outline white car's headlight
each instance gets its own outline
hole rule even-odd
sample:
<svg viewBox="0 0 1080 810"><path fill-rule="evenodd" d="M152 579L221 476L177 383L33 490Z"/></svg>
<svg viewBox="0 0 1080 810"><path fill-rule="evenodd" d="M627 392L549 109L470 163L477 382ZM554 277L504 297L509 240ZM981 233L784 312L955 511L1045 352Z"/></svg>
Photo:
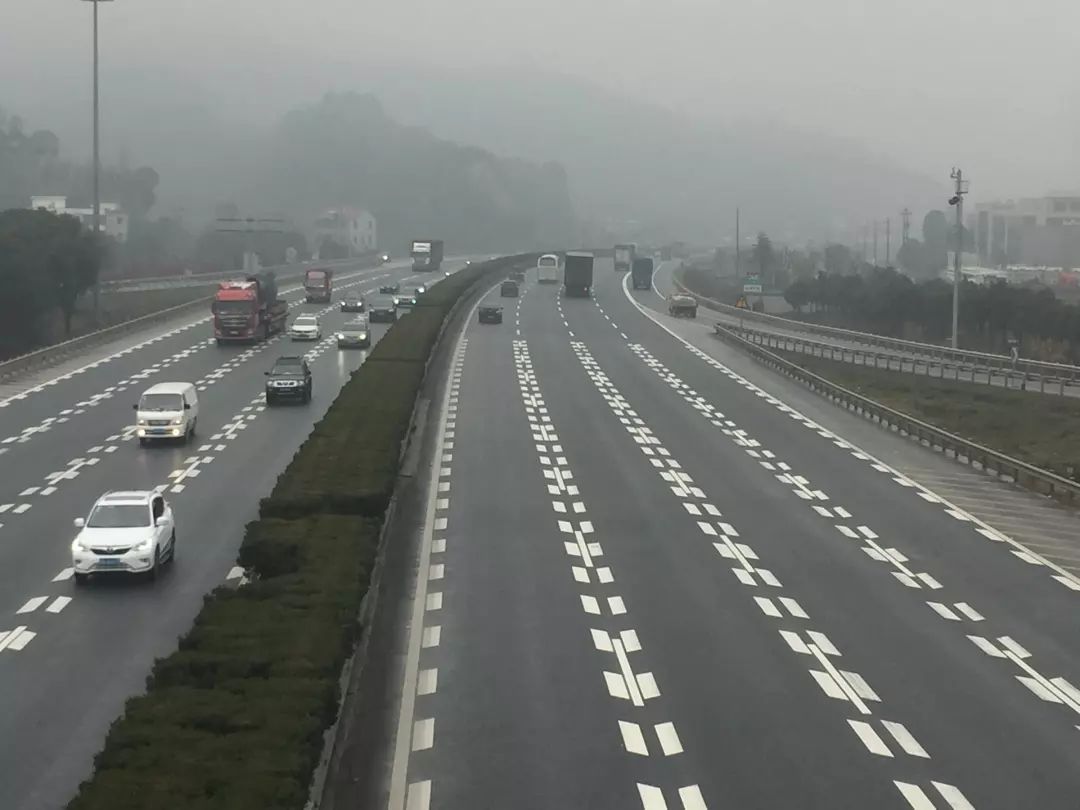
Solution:
<svg viewBox="0 0 1080 810"><path fill-rule="evenodd" d="M141 418L137 420L137 425L139 426L143 426L147 425L147 420Z"/></svg>
<svg viewBox="0 0 1080 810"><path fill-rule="evenodd" d="M151 537L143 540L133 546L133 550L137 552L141 552L150 550L153 544L153 538Z"/></svg>
<svg viewBox="0 0 1080 810"><path fill-rule="evenodd" d="M171 420L171 425L178 425L182 424L184 418L180 417L175 418Z"/></svg>
<svg viewBox="0 0 1080 810"><path fill-rule="evenodd" d="M337 337L338 340L343 340L344 338L344 334L340 333L338 333L336 337Z"/></svg>
<svg viewBox="0 0 1080 810"><path fill-rule="evenodd" d="M400 299L398 297L394 297L393 301L395 305L399 304L400 303Z"/></svg>

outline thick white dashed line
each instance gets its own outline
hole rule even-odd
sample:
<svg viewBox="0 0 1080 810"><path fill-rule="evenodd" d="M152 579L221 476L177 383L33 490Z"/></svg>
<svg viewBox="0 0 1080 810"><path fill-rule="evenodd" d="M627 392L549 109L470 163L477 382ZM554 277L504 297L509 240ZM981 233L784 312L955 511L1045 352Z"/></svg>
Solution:
<svg viewBox="0 0 1080 810"><path fill-rule="evenodd" d="M23 614L33 612L48 600L47 596L30 598L25 604L16 611L16 614Z"/></svg>
<svg viewBox="0 0 1080 810"><path fill-rule="evenodd" d="M0 631L0 652L7 651L21 651L30 643L37 634L30 630L25 626L19 626L9 631Z"/></svg>

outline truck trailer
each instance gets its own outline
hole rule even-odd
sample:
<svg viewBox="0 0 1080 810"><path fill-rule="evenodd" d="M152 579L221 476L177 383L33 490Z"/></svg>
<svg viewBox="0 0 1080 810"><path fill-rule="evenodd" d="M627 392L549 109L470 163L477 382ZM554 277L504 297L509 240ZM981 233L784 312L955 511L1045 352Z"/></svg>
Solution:
<svg viewBox="0 0 1080 810"><path fill-rule="evenodd" d="M428 240L414 240L411 244L410 254L413 261L412 266L413 272L439 271L443 257L444 244L442 240Z"/></svg>
<svg viewBox="0 0 1080 810"><path fill-rule="evenodd" d="M614 246L614 270L622 272L630 270L635 257L635 244L619 244Z"/></svg>
<svg viewBox="0 0 1080 810"><path fill-rule="evenodd" d="M590 297L593 278L593 271L594 255L589 252L567 252L564 264L564 293L566 297Z"/></svg>
<svg viewBox="0 0 1080 810"><path fill-rule="evenodd" d="M285 327L288 308L286 301L279 298L275 276L270 271L249 275L243 280L220 282L211 307L216 341L219 345L228 342L235 342L264 340L283 331Z"/></svg>
<svg viewBox="0 0 1080 810"><path fill-rule="evenodd" d="M330 303L332 299L333 283L333 271L329 269L307 269L305 273L303 285L305 290L306 302L311 303L319 302L324 303Z"/></svg>
<svg viewBox="0 0 1080 810"><path fill-rule="evenodd" d="M650 257L636 257L633 262L631 273L632 288L636 290L641 289L647 290L651 288L654 270L654 260Z"/></svg>

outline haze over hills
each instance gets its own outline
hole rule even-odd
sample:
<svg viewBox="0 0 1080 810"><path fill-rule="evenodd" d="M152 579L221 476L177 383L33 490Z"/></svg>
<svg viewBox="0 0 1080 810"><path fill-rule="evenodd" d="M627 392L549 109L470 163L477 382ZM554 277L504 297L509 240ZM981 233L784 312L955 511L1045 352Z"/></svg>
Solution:
<svg viewBox="0 0 1080 810"><path fill-rule="evenodd" d="M712 101L699 118L680 116L656 106L626 98L577 79L525 69L519 71L433 70L415 67L323 63L276 76L273 93L244 92L259 85L258 73L232 75L228 83L208 84L164 70L111 76L106 101L106 154L151 164L161 173L161 210L194 212L228 195L262 205L266 187L254 179L266 171L256 163L266 151L276 121L289 109L312 101L312 87L325 87L328 73L334 75L331 88L375 94L393 119L430 129L435 136L541 164L554 161L565 168L574 210L593 225L613 224L614 233L628 220L641 222L657 235L712 243L731 236L734 206L742 206L744 235L763 228L782 240L855 240L858 228L873 218L894 217L907 205L918 219L927 208L940 206L948 188L852 141L804 132L778 123L723 122L722 100ZM55 126L84 138L83 109L48 105L60 121Z"/></svg>

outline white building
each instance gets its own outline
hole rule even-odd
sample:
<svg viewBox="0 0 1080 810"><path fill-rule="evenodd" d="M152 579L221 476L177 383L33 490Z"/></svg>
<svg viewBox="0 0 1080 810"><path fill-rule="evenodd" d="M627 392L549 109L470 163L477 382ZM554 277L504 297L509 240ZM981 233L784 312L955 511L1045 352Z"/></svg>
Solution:
<svg viewBox="0 0 1080 810"><path fill-rule="evenodd" d="M976 249L983 263L992 265L1001 264L1064 267L1073 267L1080 264L1080 193L1055 193L1041 197L976 204L974 228Z"/></svg>
<svg viewBox="0 0 1080 810"><path fill-rule="evenodd" d="M31 208L37 210L46 210L56 214L65 214L78 218L87 229L93 229L93 208L67 208L67 198L63 195L36 195L31 198ZM100 222L99 231L121 242L125 242L128 235L129 218L117 204L102 202L100 206Z"/></svg>
<svg viewBox="0 0 1080 810"><path fill-rule="evenodd" d="M314 240L316 248L325 240L329 239L347 248L350 255L358 255L373 252L377 249L377 239L376 222L374 217L368 210L345 207L337 209L327 209L314 221Z"/></svg>

